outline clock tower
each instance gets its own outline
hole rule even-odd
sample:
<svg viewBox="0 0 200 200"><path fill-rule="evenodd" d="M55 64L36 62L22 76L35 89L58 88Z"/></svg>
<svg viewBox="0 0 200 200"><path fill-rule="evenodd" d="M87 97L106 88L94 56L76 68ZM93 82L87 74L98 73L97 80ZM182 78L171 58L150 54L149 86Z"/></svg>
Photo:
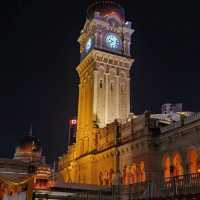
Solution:
<svg viewBox="0 0 200 200"><path fill-rule="evenodd" d="M118 154L116 148L116 144L117 124L123 125L127 123L130 113L130 70L134 60L131 56L130 48L131 44L131 37L134 31L131 26L131 22L125 20L125 16L123 8L119 5L111 1L101 1L93 4L88 8L86 21L83 28L80 33L78 41L80 45L80 63L76 68L80 79L79 86L78 115L78 121L76 137L76 143L70 146L66 155L60 161L61 173L67 182L73 182L93 184L101 184L101 170L104 170L106 175L109 170L110 176L109 182L112 182L111 178L113 173L118 173L119 163ZM102 148L106 148L109 150L102 153ZM100 179L95 176L98 172ZM108 154L113 156L108 158ZM105 162L104 158L108 160Z"/></svg>
<svg viewBox="0 0 200 200"><path fill-rule="evenodd" d="M80 80L79 89L78 118L77 140L81 140L92 133L92 129L95 123L100 128L102 128L116 120L120 121L121 123L125 123L130 113L130 80L129 73L134 60L131 56L130 50L131 42L131 37L134 31L131 27L131 22L125 20L125 16L123 8L119 5L111 1L101 1L103 2L91 4L87 11L87 18L78 41L80 44L81 61L77 68ZM92 141L89 140L90 136L83 146L88 146L92 151Z"/></svg>

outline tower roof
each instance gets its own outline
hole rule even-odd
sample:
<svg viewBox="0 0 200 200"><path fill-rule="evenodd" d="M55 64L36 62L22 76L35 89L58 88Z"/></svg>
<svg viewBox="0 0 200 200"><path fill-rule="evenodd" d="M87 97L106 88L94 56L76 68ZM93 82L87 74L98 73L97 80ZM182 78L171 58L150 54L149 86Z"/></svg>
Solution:
<svg viewBox="0 0 200 200"><path fill-rule="evenodd" d="M125 12L123 8L118 4L112 1L106 0L104 1L99 1L92 4L88 7L87 14L87 18L90 19L94 17L94 13L97 12L101 13L100 14L100 16L116 16L123 21L124 21L125 17Z"/></svg>
<svg viewBox="0 0 200 200"><path fill-rule="evenodd" d="M27 135L20 139L18 145L17 145L15 153L14 158L17 159L27 162L32 161L41 160L42 156L42 150L41 145L39 139L31 135Z"/></svg>
<svg viewBox="0 0 200 200"><path fill-rule="evenodd" d="M29 149L33 151L39 151L41 147L39 139L31 135L28 135L24 136L24 137L20 139L19 144L20 149Z"/></svg>

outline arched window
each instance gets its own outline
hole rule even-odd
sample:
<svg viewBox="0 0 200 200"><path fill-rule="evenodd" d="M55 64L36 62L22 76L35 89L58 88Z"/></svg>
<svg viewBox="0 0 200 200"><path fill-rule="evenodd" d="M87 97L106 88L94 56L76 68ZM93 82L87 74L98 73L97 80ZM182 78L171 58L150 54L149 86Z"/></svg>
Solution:
<svg viewBox="0 0 200 200"><path fill-rule="evenodd" d="M103 80L100 80L99 87L102 88L103 86Z"/></svg>
<svg viewBox="0 0 200 200"><path fill-rule="evenodd" d="M146 180L145 167L144 161L141 161L140 164L140 182L145 182Z"/></svg>
<svg viewBox="0 0 200 200"><path fill-rule="evenodd" d="M99 185L103 185L103 173L101 171L99 174Z"/></svg>
<svg viewBox="0 0 200 200"><path fill-rule="evenodd" d="M167 180L170 176L170 169L171 163L170 162L170 158L168 154L165 154L163 157L163 166L164 170L163 168L164 172L164 178L167 182Z"/></svg>
<svg viewBox="0 0 200 200"><path fill-rule="evenodd" d="M113 91L113 83L112 81L110 85L111 91Z"/></svg>
<svg viewBox="0 0 200 200"><path fill-rule="evenodd" d="M109 174L109 185L112 185L113 184L113 180L114 170L112 169L110 169Z"/></svg>
<svg viewBox="0 0 200 200"><path fill-rule="evenodd" d="M198 163L198 154L196 149L194 148L190 148L187 153L188 165L188 166L189 173L197 173L198 165L197 167Z"/></svg>
<svg viewBox="0 0 200 200"><path fill-rule="evenodd" d="M120 86L120 90L121 94L124 94L125 92L125 84L123 82Z"/></svg>
<svg viewBox="0 0 200 200"><path fill-rule="evenodd" d="M173 171L173 176L182 176L184 173L182 162L182 161L181 157L179 153L175 153L173 157L173 168L174 166Z"/></svg>
<svg viewBox="0 0 200 200"><path fill-rule="evenodd" d="M107 170L105 170L104 175L104 185L109 185L109 174Z"/></svg>
<svg viewBox="0 0 200 200"><path fill-rule="evenodd" d="M137 182L137 168L135 163L134 162L131 166L130 173L130 184L138 183Z"/></svg>
<svg viewBox="0 0 200 200"><path fill-rule="evenodd" d="M125 165L123 169L123 184L128 185L129 183L129 168Z"/></svg>

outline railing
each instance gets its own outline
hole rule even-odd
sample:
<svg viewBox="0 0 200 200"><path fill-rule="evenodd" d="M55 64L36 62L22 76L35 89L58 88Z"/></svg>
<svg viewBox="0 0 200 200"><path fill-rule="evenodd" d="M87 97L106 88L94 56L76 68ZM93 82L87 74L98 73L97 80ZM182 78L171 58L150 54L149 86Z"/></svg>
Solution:
<svg viewBox="0 0 200 200"><path fill-rule="evenodd" d="M72 195L65 199L78 200L148 200L150 199L155 200L168 199L184 200L188 199L189 200L200 199L200 173L195 173L197 174L192 174L170 178L165 179L165 181L155 181L140 183L129 185L120 185L108 187L104 186L103 187L87 185L80 185L82 184L74 185L75 184L58 185L52 189L49 193L47 189L42 192L38 191L35 192L35 198L40 199L38 198L44 199L42 198L51 199L63 199L63 195L61 191L57 190L56 188L65 188L65 195ZM195 195L199 195L198 198L191 198ZM52 195L55 190L55 196Z"/></svg>
<svg viewBox="0 0 200 200"><path fill-rule="evenodd" d="M161 131L160 129L161 133L162 133L175 129L181 127L181 121L177 121L179 122L174 122L171 124L165 127L161 128Z"/></svg>
<svg viewBox="0 0 200 200"><path fill-rule="evenodd" d="M186 124L196 121L200 119L200 113L196 113L184 119L184 124Z"/></svg>
<svg viewBox="0 0 200 200"><path fill-rule="evenodd" d="M119 194L121 199L132 199L130 200L137 199L142 199L161 198L165 198L184 195L195 194L200 194L200 175L199 173L197 174L192 174L181 176L166 179L165 181L161 181L153 182L153 181L124 186L120 186L120 194Z"/></svg>
<svg viewBox="0 0 200 200"><path fill-rule="evenodd" d="M200 113L196 113L192 115L188 117L187 117L182 121L184 122L178 121L179 122L174 122L167 126L160 129L161 133L164 133L177 128L182 127L180 126L184 125L194 122L198 120L200 120Z"/></svg>

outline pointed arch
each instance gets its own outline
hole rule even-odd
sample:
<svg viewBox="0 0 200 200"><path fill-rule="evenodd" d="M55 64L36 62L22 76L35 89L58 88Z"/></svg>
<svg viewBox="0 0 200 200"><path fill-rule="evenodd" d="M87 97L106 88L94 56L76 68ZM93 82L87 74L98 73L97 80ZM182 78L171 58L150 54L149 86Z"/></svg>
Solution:
<svg viewBox="0 0 200 200"><path fill-rule="evenodd" d="M114 170L112 169L110 169L109 174L109 185L112 185L113 183Z"/></svg>
<svg viewBox="0 0 200 200"><path fill-rule="evenodd" d="M123 184L128 185L129 183L129 170L128 166L125 165L123 169Z"/></svg>
<svg viewBox="0 0 200 200"><path fill-rule="evenodd" d="M137 167L135 163L132 163L130 171L130 184L134 184L137 183L138 179L137 171Z"/></svg>
<svg viewBox="0 0 200 200"><path fill-rule="evenodd" d="M103 174L100 170L99 177L99 185L103 185Z"/></svg>
<svg viewBox="0 0 200 200"><path fill-rule="evenodd" d="M162 167L163 165L164 179L167 180L170 176L170 168L171 164L170 157L168 153L165 153L163 156L163 163Z"/></svg>
<svg viewBox="0 0 200 200"><path fill-rule="evenodd" d="M109 174L107 170L105 170L104 175L104 185L109 185Z"/></svg>
<svg viewBox="0 0 200 200"><path fill-rule="evenodd" d="M188 149L187 152L188 169L188 173L197 173L198 169L198 153L195 147L192 147Z"/></svg>
<svg viewBox="0 0 200 200"><path fill-rule="evenodd" d="M173 162L173 176L182 176L184 173L183 167L182 160L181 156L179 152L175 152L173 156L173 160L172 158Z"/></svg>
<svg viewBox="0 0 200 200"><path fill-rule="evenodd" d="M145 168L145 164L144 161L141 161L140 164L140 182L145 182L146 180Z"/></svg>

